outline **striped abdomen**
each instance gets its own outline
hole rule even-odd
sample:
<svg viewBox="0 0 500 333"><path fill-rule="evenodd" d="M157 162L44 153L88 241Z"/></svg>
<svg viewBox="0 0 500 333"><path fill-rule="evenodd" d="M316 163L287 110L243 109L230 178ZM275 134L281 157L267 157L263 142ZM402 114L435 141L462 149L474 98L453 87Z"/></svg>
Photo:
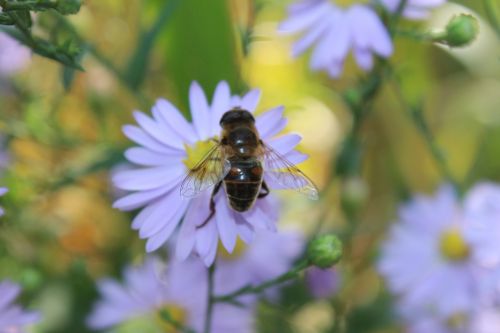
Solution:
<svg viewBox="0 0 500 333"><path fill-rule="evenodd" d="M260 191L263 175L263 170L260 160L253 158L241 160L230 160L231 165L231 169L224 179L224 183L230 206L235 210L241 212L249 210L253 205Z"/></svg>

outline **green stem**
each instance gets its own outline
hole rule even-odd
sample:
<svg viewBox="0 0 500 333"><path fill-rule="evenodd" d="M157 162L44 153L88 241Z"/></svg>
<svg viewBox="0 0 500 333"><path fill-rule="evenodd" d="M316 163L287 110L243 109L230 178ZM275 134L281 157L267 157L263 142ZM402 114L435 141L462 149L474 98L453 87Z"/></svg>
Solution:
<svg viewBox="0 0 500 333"><path fill-rule="evenodd" d="M234 303L236 298L243 295L252 294L258 294L264 291L269 288L293 279L297 278L300 272L301 272L309 266L308 260L301 261L294 267L289 271L275 278L255 286L248 285L241 288L233 292L224 295L216 296L212 298L214 303L221 302Z"/></svg>
<svg viewBox="0 0 500 333"><path fill-rule="evenodd" d="M13 2L9 2L4 0L0 2L0 6L4 12L20 10L39 11L57 8L57 3L49 1L41 2L43 1L33 1Z"/></svg>
<svg viewBox="0 0 500 333"><path fill-rule="evenodd" d="M485 13L488 20L494 29L499 38L500 38L500 18L499 18L496 10L494 7L492 0L483 0L483 2L485 9Z"/></svg>
<svg viewBox="0 0 500 333"><path fill-rule="evenodd" d="M406 101L397 83L393 85L397 97L401 105L411 118L417 130L422 137L442 176L456 188L459 193L461 193L461 185L455 178L452 173L447 160L446 155L440 146L438 145L434 135L428 123L427 122L421 105L409 105Z"/></svg>
<svg viewBox="0 0 500 333"><path fill-rule="evenodd" d="M207 306L205 316L204 329L204 333L210 333L211 331L213 312L213 307L215 302L214 299L213 295L214 291L214 280L215 266L215 262L209 267L208 272L208 289Z"/></svg>

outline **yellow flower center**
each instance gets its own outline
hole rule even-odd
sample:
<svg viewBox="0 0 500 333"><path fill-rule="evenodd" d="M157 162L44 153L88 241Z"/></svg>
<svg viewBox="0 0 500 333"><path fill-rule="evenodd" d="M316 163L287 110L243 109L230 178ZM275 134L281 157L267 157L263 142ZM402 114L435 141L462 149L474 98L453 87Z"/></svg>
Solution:
<svg viewBox="0 0 500 333"><path fill-rule="evenodd" d="M223 243L219 242L217 251L218 257L222 258L224 260L229 261L233 261L239 259L245 253L247 249L247 245L242 241L238 238L234 249L232 253L229 253L222 244Z"/></svg>
<svg viewBox="0 0 500 333"><path fill-rule="evenodd" d="M462 261L468 258L470 253L470 249L468 245L459 230L455 229L445 231L440 238L440 250L443 257L448 260L453 261Z"/></svg>
<svg viewBox="0 0 500 333"><path fill-rule="evenodd" d="M216 142L212 140L207 140L205 141L200 141L196 142L193 146L185 145L185 150L187 154L186 158L183 162L187 168L192 169L197 165L216 144Z"/></svg>
<svg viewBox="0 0 500 333"><path fill-rule="evenodd" d="M467 315L463 313L456 313L447 318L446 323L446 325L450 328L454 330L463 330L464 327L467 322Z"/></svg>
<svg viewBox="0 0 500 333"><path fill-rule="evenodd" d="M162 332L167 333L180 333L179 326L185 326L187 323L187 312L182 308L176 305L171 304L167 304L160 309L157 313L157 319L161 326Z"/></svg>

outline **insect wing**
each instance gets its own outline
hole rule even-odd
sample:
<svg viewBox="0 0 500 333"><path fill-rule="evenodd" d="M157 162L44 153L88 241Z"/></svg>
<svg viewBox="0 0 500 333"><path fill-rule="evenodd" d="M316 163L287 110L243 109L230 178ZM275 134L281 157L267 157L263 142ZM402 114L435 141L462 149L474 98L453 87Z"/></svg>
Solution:
<svg viewBox="0 0 500 333"><path fill-rule="evenodd" d="M266 167L266 175L274 182L279 184L279 188L295 190L306 195L311 199L316 200L319 198L317 189L313 182L301 171L292 163L283 156L269 146L264 144L264 154L263 152L264 163Z"/></svg>
<svg viewBox="0 0 500 333"><path fill-rule="evenodd" d="M220 145L216 145L211 149L199 163L195 165L195 167L188 172L181 185L180 192L183 197L190 198L197 196L208 188L220 182L227 174L230 168L229 162L224 158L224 154Z"/></svg>

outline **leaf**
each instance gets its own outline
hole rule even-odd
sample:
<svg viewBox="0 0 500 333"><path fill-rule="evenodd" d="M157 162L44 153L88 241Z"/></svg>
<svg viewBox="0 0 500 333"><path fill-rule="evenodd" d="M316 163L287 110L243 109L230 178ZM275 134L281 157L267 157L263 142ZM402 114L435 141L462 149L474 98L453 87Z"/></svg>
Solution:
<svg viewBox="0 0 500 333"><path fill-rule="evenodd" d="M236 46L237 34L234 28L229 13L228 2L223 0L184 0L180 5L172 21L162 39L165 44L165 60L167 68L167 75L172 82L172 86L180 101L185 104L183 110L187 110L188 93L190 84L194 80L198 81L209 97L220 80L227 80L234 92L240 83L238 54Z"/></svg>
<svg viewBox="0 0 500 333"><path fill-rule="evenodd" d="M141 34L138 39L135 53L130 58L127 72L125 73L125 77L130 87L136 89L142 84L148 67L150 55L155 45L155 43L161 32L174 14L181 0L172 0L166 2L152 27L148 31Z"/></svg>

